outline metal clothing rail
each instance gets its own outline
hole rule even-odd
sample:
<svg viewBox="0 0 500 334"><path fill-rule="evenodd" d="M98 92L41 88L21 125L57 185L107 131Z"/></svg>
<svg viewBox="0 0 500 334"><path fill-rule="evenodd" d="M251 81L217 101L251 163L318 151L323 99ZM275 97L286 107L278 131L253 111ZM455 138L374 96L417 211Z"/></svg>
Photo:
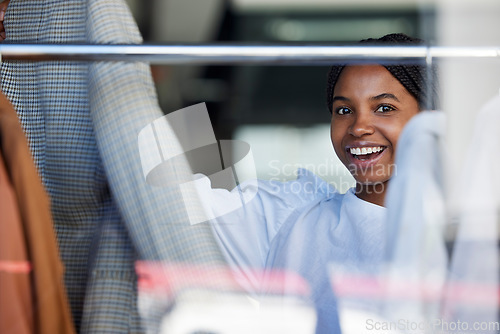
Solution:
<svg viewBox="0 0 500 334"><path fill-rule="evenodd" d="M251 64L274 65L315 65L352 62L367 62L372 61L385 62L429 62L429 59L442 58L500 58L500 47L437 47L415 46L324 46L314 45L292 46L225 45L214 44L210 45L94 45L72 44L0 44L0 54L3 60L69 60L92 61L145 61L154 64L215 64L238 65Z"/></svg>

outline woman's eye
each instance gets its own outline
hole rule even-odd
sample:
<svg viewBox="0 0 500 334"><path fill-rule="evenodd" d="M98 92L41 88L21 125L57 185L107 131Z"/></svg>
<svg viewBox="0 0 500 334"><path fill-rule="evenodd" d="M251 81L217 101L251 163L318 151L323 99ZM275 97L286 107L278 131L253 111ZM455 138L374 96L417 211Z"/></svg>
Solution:
<svg viewBox="0 0 500 334"><path fill-rule="evenodd" d="M341 107L337 109L336 108L336 112L338 115L342 115L351 113L351 110L349 108L345 107Z"/></svg>
<svg viewBox="0 0 500 334"><path fill-rule="evenodd" d="M385 113L395 110L395 108L389 105L382 105L377 108L376 112Z"/></svg>

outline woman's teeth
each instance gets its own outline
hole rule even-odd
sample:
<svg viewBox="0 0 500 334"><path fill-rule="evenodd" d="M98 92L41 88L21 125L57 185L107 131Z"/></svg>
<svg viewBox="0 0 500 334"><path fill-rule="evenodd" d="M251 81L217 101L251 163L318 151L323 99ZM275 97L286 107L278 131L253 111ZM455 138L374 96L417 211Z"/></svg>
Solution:
<svg viewBox="0 0 500 334"><path fill-rule="evenodd" d="M379 147L374 147L350 148L350 153L354 155L365 155L380 152L383 150L383 147Z"/></svg>

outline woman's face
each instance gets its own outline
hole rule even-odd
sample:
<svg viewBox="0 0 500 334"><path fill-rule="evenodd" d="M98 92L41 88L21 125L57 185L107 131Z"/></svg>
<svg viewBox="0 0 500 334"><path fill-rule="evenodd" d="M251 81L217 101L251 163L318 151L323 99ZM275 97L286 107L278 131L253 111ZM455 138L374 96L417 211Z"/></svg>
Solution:
<svg viewBox="0 0 500 334"><path fill-rule="evenodd" d="M334 88L331 127L331 139L336 153L345 166L349 169L359 185L375 185L380 184L383 188L395 169L394 165L396 148L399 136L405 124L420 111L417 101L389 71L380 65L358 65L356 66L348 66L343 69Z"/></svg>

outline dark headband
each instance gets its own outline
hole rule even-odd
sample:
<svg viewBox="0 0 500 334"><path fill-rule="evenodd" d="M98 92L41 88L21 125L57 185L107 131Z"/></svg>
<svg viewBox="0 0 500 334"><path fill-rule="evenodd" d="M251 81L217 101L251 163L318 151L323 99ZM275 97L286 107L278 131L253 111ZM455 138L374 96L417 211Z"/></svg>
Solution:
<svg viewBox="0 0 500 334"><path fill-rule="evenodd" d="M434 64L429 68L423 64L415 64L387 65L381 64L406 88L408 92L414 96L417 100L421 109L437 109L437 76ZM425 44L422 40L410 37L404 34L399 33L386 35L379 39L370 39L359 41L363 44L378 45L393 45L400 46L421 45ZM327 89L327 102L330 112L332 112L333 98L334 88L343 69L347 65L335 65L331 67L328 74Z"/></svg>

